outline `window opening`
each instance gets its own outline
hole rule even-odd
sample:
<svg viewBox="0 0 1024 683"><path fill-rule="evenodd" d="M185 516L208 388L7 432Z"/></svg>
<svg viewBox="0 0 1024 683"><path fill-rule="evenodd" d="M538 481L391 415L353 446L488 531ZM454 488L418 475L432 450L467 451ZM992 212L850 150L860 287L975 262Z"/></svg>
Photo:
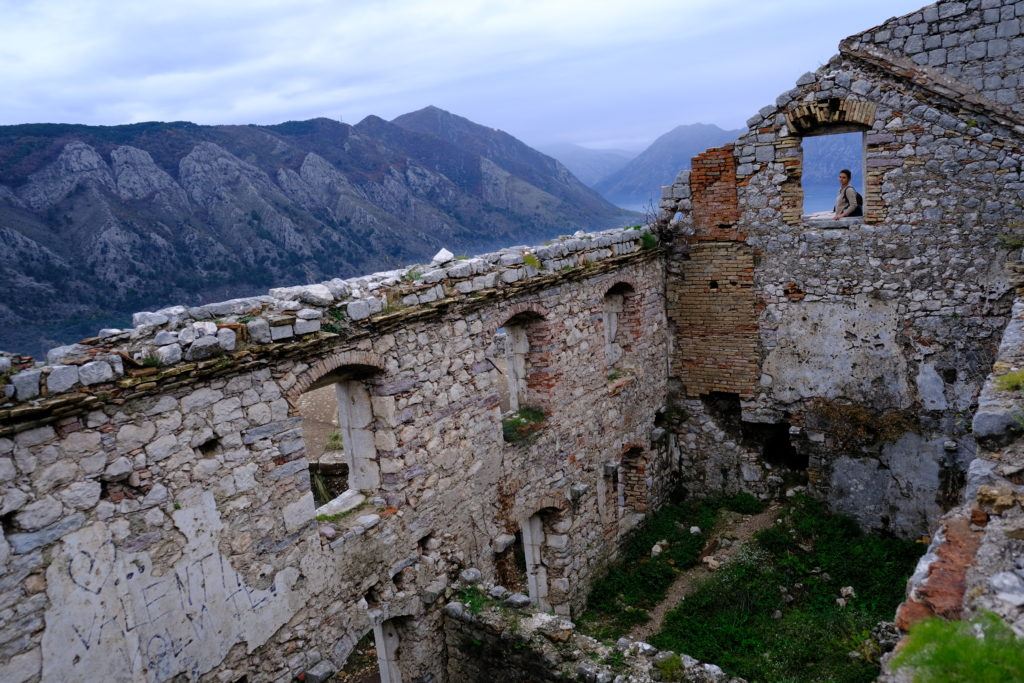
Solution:
<svg viewBox="0 0 1024 683"><path fill-rule="evenodd" d="M371 394L376 368L346 366L319 381L299 397L297 404L302 421L303 438L309 463L310 485L319 516L333 517L353 509L366 500L361 491L372 492L381 486L381 478L375 436L384 426L378 425L374 415Z"/></svg>
<svg viewBox="0 0 1024 683"><path fill-rule="evenodd" d="M803 215L807 220L832 220L840 186L839 175L842 170L849 170L851 174L849 185L859 193L862 203L864 198L865 159L864 134L860 132L827 132L823 134L804 137L801 142L803 157L802 167ZM862 205L862 213L867 208Z"/></svg>

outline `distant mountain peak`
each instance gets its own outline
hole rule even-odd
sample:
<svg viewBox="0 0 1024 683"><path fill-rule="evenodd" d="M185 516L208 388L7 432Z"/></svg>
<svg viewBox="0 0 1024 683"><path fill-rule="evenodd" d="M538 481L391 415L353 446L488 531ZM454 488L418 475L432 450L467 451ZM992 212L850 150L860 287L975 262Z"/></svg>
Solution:
<svg viewBox="0 0 1024 683"><path fill-rule="evenodd" d="M744 131L738 130L725 130L714 124L697 123L680 125L658 137L650 146L621 168L597 182L594 186L604 197L621 206L632 208L644 207L651 203L656 204L661 186L670 184L681 169L689 168L692 157L709 148L719 146L735 139Z"/></svg>

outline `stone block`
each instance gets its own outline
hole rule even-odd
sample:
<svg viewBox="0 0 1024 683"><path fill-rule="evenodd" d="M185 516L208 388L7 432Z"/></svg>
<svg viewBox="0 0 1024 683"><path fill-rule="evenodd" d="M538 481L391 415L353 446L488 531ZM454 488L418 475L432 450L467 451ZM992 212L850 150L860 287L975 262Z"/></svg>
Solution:
<svg viewBox="0 0 1024 683"><path fill-rule="evenodd" d="M173 343L168 345L158 347L155 351L156 357L161 365L165 366L172 365L180 361L183 356L182 348L178 343Z"/></svg>
<svg viewBox="0 0 1024 683"><path fill-rule="evenodd" d="M257 318L247 323L247 329L249 337L254 342L263 344L272 342L270 326L268 321L263 318Z"/></svg>
<svg viewBox="0 0 1024 683"><path fill-rule="evenodd" d="M294 336L293 326L290 324L285 325L278 325L270 328L270 334L272 341L278 341L290 338Z"/></svg>
<svg viewBox="0 0 1024 683"><path fill-rule="evenodd" d="M10 377L10 382L14 389L16 398L23 401L38 397L40 393L40 381L42 373L40 369L31 369L22 371Z"/></svg>
<svg viewBox="0 0 1024 683"><path fill-rule="evenodd" d="M347 306L346 311L350 319L356 321L368 318L370 314L370 310L369 303L364 300L350 302Z"/></svg>
<svg viewBox="0 0 1024 683"><path fill-rule="evenodd" d="M296 320L294 327L295 334L302 335L317 332L321 329L321 321L318 319L300 319L302 318Z"/></svg>
<svg viewBox="0 0 1024 683"><path fill-rule="evenodd" d="M308 492L297 501L283 506L283 514L285 526L287 531L292 532L296 531L306 526L309 522L313 520L316 514L312 492Z"/></svg>
<svg viewBox="0 0 1024 683"><path fill-rule="evenodd" d="M104 382L111 381L114 376L113 370L109 363L102 361L94 361L83 365L79 369L79 379L82 384L87 386Z"/></svg>

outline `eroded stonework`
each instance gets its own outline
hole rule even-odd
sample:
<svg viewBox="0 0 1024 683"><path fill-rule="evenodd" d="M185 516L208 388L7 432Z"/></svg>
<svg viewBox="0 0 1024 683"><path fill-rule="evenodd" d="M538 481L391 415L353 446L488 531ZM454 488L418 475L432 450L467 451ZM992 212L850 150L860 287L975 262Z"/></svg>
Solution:
<svg viewBox="0 0 1024 683"><path fill-rule="evenodd" d="M45 365L0 353L0 373L9 378L0 410L0 680L91 680L324 680L372 631L386 681L451 681L443 611L454 580L515 588L508 600L570 618L582 610L588 589L627 533L678 486L692 496L744 490L767 498L799 484L864 525L909 537L937 531L904 613L994 606L1019 627L1024 570L1005 560L1020 541L1020 458L1013 440L1019 402L988 377L1003 333L996 373L1020 365L1020 305L1008 323L1019 260L1009 247L1024 218L1019 68L1024 65L1023 2L940 2L844 41L838 55L759 112L736 143L701 154L665 193L659 225L575 236L462 260L444 251L428 266L272 290L265 296L136 314L132 330L113 330L48 353ZM862 220L818 221L802 215L802 138L839 131L864 133L865 215ZM332 465L346 465L346 490L323 503L303 436L302 396L335 386L343 445ZM450 621L448 642L465 627Z"/></svg>

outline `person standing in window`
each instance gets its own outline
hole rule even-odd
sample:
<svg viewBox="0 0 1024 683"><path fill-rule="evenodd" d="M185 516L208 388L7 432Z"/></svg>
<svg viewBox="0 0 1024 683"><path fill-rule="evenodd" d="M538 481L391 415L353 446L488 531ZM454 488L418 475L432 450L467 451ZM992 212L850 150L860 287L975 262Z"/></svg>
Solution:
<svg viewBox="0 0 1024 683"><path fill-rule="evenodd" d="M839 174L840 187L834 209L834 219L838 220L843 218L854 217L863 215L862 207L863 203L861 196L857 191L850 183L852 176L851 171L847 169L842 169Z"/></svg>

